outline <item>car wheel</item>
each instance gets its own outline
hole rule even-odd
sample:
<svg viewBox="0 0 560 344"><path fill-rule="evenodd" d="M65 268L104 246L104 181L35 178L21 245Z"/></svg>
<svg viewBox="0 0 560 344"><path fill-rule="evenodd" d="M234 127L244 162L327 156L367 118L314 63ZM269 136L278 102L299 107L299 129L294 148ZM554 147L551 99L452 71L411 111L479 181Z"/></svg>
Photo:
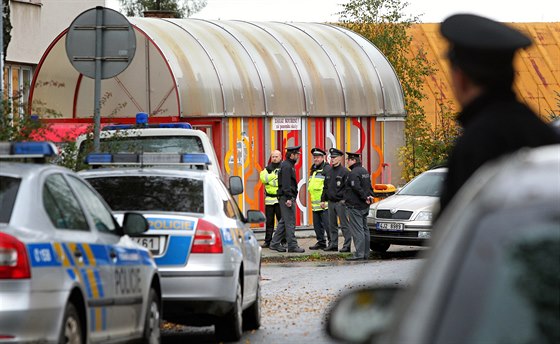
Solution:
<svg viewBox="0 0 560 344"><path fill-rule="evenodd" d="M66 307L63 320L62 327L59 339L59 344L80 344L85 343L81 327L81 323L79 315L77 310L75 306L70 302Z"/></svg>
<svg viewBox="0 0 560 344"><path fill-rule="evenodd" d="M232 310L227 314L223 317L219 319L215 325L215 330L216 336L219 340L227 342L232 341L237 341L241 338L242 334L242 295L241 286L238 281L236 289L236 298Z"/></svg>
<svg viewBox="0 0 560 344"><path fill-rule="evenodd" d="M160 304L160 299L155 290L151 288L149 295L147 305L146 315L142 340L142 344L159 344L161 339L160 327L161 323Z"/></svg>
<svg viewBox="0 0 560 344"><path fill-rule="evenodd" d="M261 299L260 272L257 283L256 298L253 304L243 312L243 330L255 330L259 328L261 324Z"/></svg>
<svg viewBox="0 0 560 344"><path fill-rule="evenodd" d="M370 249L375 252L385 252L389 249L390 245L391 244L386 243L370 242Z"/></svg>

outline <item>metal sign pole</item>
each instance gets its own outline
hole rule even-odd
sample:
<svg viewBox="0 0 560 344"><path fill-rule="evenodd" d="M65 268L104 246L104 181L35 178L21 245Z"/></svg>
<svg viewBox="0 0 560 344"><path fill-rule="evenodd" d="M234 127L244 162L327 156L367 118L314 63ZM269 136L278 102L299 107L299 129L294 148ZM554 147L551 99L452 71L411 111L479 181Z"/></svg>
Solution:
<svg viewBox="0 0 560 344"><path fill-rule="evenodd" d="M84 12L74 19L69 28L66 40L66 52L69 60L77 71L83 75L94 80L94 105L93 122L94 150L100 152L101 103L101 80L114 77L125 70L131 62L134 56L136 48L136 38L132 26L123 15L113 10L98 6Z"/></svg>
<svg viewBox="0 0 560 344"><path fill-rule="evenodd" d="M103 34L102 30L103 20L103 7L96 7L96 29L95 40L96 44L95 57L95 80L94 103L94 151L99 152L100 150L100 99L101 87L102 65L101 59L103 54L102 47L103 49Z"/></svg>
<svg viewBox="0 0 560 344"><path fill-rule="evenodd" d="M4 14L4 7L3 0L0 0L0 27L2 27L2 33L0 36L0 116L4 115L3 114L4 106L3 102L4 98L4 39L4 20L3 22ZM8 5L9 7L9 2Z"/></svg>

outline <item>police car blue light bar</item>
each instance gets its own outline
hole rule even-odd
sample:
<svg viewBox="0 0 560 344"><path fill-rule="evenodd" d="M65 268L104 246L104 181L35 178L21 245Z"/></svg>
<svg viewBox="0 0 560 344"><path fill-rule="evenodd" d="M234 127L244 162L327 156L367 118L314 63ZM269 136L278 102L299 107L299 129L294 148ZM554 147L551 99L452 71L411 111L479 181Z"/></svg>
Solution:
<svg viewBox="0 0 560 344"><path fill-rule="evenodd" d="M173 153L119 153L115 154L107 153L91 153L86 157L85 162L90 165L145 165L150 166L173 165L179 166L183 165L206 166L211 164L209 157L203 153L189 153L185 154Z"/></svg>
<svg viewBox="0 0 560 344"><path fill-rule="evenodd" d="M40 158L58 156L58 150L56 146L51 142L0 142L0 158Z"/></svg>

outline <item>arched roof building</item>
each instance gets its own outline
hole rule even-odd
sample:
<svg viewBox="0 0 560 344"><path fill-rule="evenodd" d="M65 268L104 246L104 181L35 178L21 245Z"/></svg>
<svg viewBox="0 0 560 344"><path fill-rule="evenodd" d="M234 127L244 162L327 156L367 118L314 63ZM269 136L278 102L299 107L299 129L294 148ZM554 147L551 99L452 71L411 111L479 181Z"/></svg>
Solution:
<svg viewBox="0 0 560 344"><path fill-rule="evenodd" d="M154 116L178 116L186 118L212 116L404 116L404 104L401 86L393 68L379 50L364 38L344 28L328 24L226 21L213 21L185 19L129 18L136 32L137 41L135 57L129 68L116 77L102 81L103 106L101 112L103 116L130 117L141 111ZM66 56L65 41L67 31L63 32L50 46L37 68L31 102L46 102L50 108L62 114L64 118L89 118L93 111L93 80L84 77L72 67Z"/></svg>
<svg viewBox="0 0 560 344"><path fill-rule="evenodd" d="M115 77L101 81L101 122L132 122L136 112L150 113L150 121L188 121L196 128L206 131L212 140L223 171L229 175L239 175L244 179L247 191L240 202L241 206L256 209L265 207L258 174L267 164L271 150L302 144L302 157L295 169L300 183L298 224L309 224L311 210L307 207L306 176L312 161L309 151L312 147L336 147L344 151L361 153L364 166L370 171L374 182L401 183L398 150L404 143L404 101L402 88L395 72L385 56L366 39L344 28L330 24L226 21L211 21L192 19L129 18L136 33L136 52L130 67ZM83 76L73 68L66 55L65 44L66 30L54 40L41 59L34 76L30 99L33 110L43 115L47 108L62 115L54 121L70 126L91 122L94 109L94 80ZM284 120L288 125L279 125Z"/></svg>

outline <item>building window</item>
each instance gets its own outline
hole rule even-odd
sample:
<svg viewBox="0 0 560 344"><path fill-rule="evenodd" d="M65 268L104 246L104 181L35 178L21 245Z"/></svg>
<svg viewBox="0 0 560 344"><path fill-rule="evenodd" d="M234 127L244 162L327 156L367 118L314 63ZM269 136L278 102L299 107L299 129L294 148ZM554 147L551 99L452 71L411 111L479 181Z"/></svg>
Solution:
<svg viewBox="0 0 560 344"><path fill-rule="evenodd" d="M29 96L29 91L32 79L32 70L30 66L14 65L6 64L4 71L4 91L5 97L8 97L7 101L8 101L12 114L23 115Z"/></svg>

